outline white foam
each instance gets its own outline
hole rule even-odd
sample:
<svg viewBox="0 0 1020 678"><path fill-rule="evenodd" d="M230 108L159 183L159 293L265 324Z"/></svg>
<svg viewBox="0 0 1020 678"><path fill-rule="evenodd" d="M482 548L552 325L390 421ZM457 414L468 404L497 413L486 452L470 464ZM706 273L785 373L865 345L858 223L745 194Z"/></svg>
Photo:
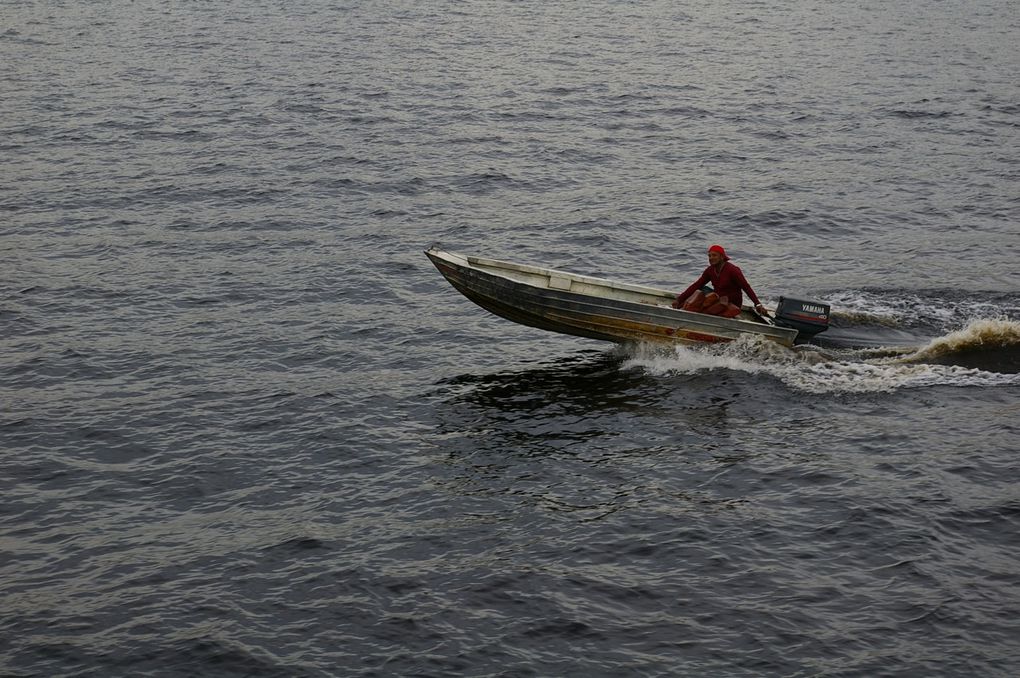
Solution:
<svg viewBox="0 0 1020 678"><path fill-rule="evenodd" d="M888 327L899 327L919 324L938 327L945 331L976 320L1015 317L1020 311L1015 302L997 302L986 301L977 296L955 299L937 298L904 292L890 293L880 293L858 290L847 290L825 295L826 302L831 304L833 317L854 324L874 325Z"/></svg>
<svg viewBox="0 0 1020 678"><path fill-rule="evenodd" d="M854 351L833 353L813 348L788 349L760 337L746 336L727 344L699 346L677 346L671 349L640 347L634 348L624 363L625 368L640 369L655 375L697 374L717 370L725 370L767 375L796 390L812 393L873 393L938 386L1020 386L1020 374L1001 374L951 365L935 365L910 362L901 355L890 357L887 351L875 359Z"/></svg>
<svg viewBox="0 0 1020 678"><path fill-rule="evenodd" d="M933 340L927 345L921 348L913 358L918 359L925 359L949 355L956 352L972 350L994 350L1020 346L1020 323L1006 319L980 319L972 322L963 328Z"/></svg>

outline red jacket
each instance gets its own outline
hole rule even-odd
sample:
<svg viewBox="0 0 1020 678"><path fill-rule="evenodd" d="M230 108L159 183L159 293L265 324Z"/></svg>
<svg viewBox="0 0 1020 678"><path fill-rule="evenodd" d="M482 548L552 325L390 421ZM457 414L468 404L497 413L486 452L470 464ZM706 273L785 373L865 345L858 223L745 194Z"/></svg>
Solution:
<svg viewBox="0 0 1020 678"><path fill-rule="evenodd" d="M758 298L738 267L726 260L718 271L715 266L709 265L695 282L677 298L678 306L682 305L694 292L704 285L710 282L715 292L721 296L726 296L730 302L738 307L742 306L742 290L747 292L748 296L756 305L760 303Z"/></svg>

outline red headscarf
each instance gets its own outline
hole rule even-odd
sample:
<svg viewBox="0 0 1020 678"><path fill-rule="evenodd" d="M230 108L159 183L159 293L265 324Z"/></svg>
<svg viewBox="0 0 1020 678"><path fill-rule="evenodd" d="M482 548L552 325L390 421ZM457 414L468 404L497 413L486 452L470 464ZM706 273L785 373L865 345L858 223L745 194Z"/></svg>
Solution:
<svg viewBox="0 0 1020 678"><path fill-rule="evenodd" d="M722 256L725 261L728 261L729 259L724 249L721 245L715 244L708 249L708 252L714 252L718 253Z"/></svg>

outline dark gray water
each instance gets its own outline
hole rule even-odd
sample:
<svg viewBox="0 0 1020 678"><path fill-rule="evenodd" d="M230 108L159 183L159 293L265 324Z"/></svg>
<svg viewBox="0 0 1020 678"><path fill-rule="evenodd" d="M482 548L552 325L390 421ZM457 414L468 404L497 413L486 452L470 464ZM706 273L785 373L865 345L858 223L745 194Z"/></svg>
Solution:
<svg viewBox="0 0 1020 678"><path fill-rule="evenodd" d="M1012 676L1020 672L1020 86L1020 11L1008 0L883 3L741 2L158 2L3 2L0 17L0 674L7 676L936 676ZM837 317L819 347L791 351L749 340L715 349L620 348L520 327L489 315L454 292L420 252L429 245L677 289L696 278L710 243L722 242L768 302L787 294L832 302Z"/></svg>

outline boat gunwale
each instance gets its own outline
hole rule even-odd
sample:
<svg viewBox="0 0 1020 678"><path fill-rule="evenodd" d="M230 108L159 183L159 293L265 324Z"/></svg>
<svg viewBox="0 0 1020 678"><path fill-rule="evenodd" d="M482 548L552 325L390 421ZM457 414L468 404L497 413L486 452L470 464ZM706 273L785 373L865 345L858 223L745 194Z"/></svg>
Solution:
<svg viewBox="0 0 1020 678"><path fill-rule="evenodd" d="M462 258L473 266L500 268L525 273L561 277L587 284L671 299L675 298L679 292L643 285L612 281L607 279L583 275L557 269L541 267L471 255L462 255L441 250L429 250L435 252L449 254Z"/></svg>

